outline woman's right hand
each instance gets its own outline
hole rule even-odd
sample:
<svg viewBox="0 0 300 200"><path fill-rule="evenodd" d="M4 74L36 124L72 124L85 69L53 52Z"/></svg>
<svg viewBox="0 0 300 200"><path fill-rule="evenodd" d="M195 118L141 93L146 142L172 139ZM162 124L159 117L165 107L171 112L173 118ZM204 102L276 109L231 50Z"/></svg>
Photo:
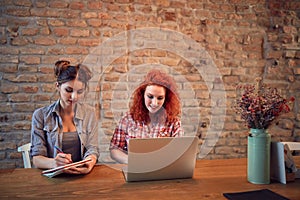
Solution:
<svg viewBox="0 0 300 200"><path fill-rule="evenodd" d="M54 159L56 167L61 166L72 163L72 161L71 154L59 153L58 153L56 157Z"/></svg>
<svg viewBox="0 0 300 200"><path fill-rule="evenodd" d="M68 154L60 153L54 158L49 158L45 156L37 155L39 156L33 156L33 164L36 168L45 169L49 169L53 168L67 164L72 163L71 154Z"/></svg>

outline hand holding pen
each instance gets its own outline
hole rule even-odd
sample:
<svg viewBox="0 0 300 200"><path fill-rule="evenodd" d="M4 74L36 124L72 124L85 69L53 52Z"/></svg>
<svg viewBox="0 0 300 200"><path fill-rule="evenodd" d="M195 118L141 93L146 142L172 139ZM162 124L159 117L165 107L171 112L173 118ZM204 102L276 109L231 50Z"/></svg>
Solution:
<svg viewBox="0 0 300 200"><path fill-rule="evenodd" d="M55 156L55 160L58 166L64 165L67 164L72 163L71 154L67 154L62 151L59 147L55 146L54 147L57 151L58 153L56 157Z"/></svg>

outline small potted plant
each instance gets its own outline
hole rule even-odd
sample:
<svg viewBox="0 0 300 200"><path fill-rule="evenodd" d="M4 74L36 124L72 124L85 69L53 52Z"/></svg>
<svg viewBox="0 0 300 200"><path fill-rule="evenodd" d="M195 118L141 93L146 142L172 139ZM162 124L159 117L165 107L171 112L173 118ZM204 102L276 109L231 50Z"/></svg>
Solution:
<svg viewBox="0 0 300 200"><path fill-rule="evenodd" d="M294 101L293 96L288 100L281 96L276 88L267 87L266 85L262 84L262 79L256 78L257 83L252 85L252 84L241 85L237 87L238 96L234 103L234 108L237 114L245 121L246 125L250 130L248 138L248 149L247 153L248 163L248 181L257 184L268 184L270 181L270 150L271 136L266 130L276 118L280 116L280 114L289 112L291 109L290 103Z"/></svg>

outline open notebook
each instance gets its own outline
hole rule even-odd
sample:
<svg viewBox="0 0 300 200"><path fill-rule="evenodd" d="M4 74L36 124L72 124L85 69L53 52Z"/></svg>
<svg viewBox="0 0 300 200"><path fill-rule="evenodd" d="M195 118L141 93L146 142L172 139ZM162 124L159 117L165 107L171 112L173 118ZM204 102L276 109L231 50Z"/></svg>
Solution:
<svg viewBox="0 0 300 200"><path fill-rule="evenodd" d="M135 138L129 140L128 151L128 164L123 170L124 177L127 182L136 181L158 180L169 179L188 178L192 178L195 166L197 150L198 148L198 137L191 136L186 136L184 137L173 137L155 138L139 139Z"/></svg>
<svg viewBox="0 0 300 200"><path fill-rule="evenodd" d="M58 175L63 173L64 171L65 170L70 169L72 167L77 167L81 166L90 161L93 161L91 160L93 159L90 158L80 161L72 163L62 166L61 166L54 168L42 171L42 175L47 176L49 178L51 178Z"/></svg>

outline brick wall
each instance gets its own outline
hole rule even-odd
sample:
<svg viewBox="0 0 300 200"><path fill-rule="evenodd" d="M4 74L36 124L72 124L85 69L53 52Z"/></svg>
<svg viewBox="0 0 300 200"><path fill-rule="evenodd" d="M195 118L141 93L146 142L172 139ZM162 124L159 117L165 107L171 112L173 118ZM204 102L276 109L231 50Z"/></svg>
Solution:
<svg viewBox="0 0 300 200"><path fill-rule="evenodd" d="M264 1L256 0L232 0L228 1L214 0L194 0L184 1L162 0L142 0L66 1L23 0L17 1L5 0L1 3L0 38L1 45L0 74L0 168L9 168L22 167L21 154L16 151L17 147L30 141L31 114L36 108L49 104L51 99L55 101L54 88L53 65L56 60L65 58L75 64L81 62L89 66L94 74L86 101L97 108L100 128L101 162L110 162L107 149L114 128L120 116L127 110L130 97L133 90L150 68L155 67L163 69L174 76L180 89L180 96L183 102L182 115L183 126L187 134L197 134L201 139L199 159L207 159L245 157L247 145L247 128L231 108L231 103L236 96L235 88L238 83L254 83L256 77L262 77L264 82L278 88L285 97L294 96L296 99L293 111L282 116L269 130L274 141L300 141L300 113L299 109L300 87L300 34L299 29L300 3L296 0L287 1L281 0Z"/></svg>

